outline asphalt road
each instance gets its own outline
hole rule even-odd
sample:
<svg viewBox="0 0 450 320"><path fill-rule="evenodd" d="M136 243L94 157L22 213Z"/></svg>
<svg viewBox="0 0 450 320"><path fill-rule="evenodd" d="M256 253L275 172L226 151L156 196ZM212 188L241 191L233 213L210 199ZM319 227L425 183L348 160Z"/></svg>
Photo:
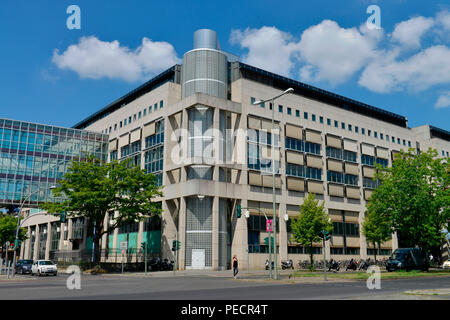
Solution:
<svg viewBox="0 0 450 320"><path fill-rule="evenodd" d="M158 300L186 300L281 300L304 299L376 299L401 294L407 290L450 288L450 277L419 278L395 280L382 280L380 290L368 290L365 281L316 283L273 283L265 281L254 281L236 280L222 277L200 276L154 277L134 277L103 275L81 275L81 290L69 290L66 286L68 275L60 274L56 277L36 277L32 280L15 281L11 282L0 281L0 299L126 299L141 300L145 299ZM450 297L446 296L440 298L449 299Z"/></svg>

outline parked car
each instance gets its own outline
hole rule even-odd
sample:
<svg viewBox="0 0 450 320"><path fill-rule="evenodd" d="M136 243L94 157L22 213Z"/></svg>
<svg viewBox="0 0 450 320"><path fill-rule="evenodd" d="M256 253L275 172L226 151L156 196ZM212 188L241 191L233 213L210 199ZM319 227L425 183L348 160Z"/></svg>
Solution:
<svg viewBox="0 0 450 320"><path fill-rule="evenodd" d="M31 271L31 275L35 275L36 274L40 276L44 274L48 275L49 274L53 274L55 277L57 274L57 265L51 261L49 260L38 260L33 263Z"/></svg>
<svg viewBox="0 0 450 320"><path fill-rule="evenodd" d="M443 263L442 268L445 269L450 269L450 259L449 259Z"/></svg>
<svg viewBox="0 0 450 320"><path fill-rule="evenodd" d="M427 271L429 267L429 261L427 253L423 249L417 248L399 248L394 251L391 256L386 263L386 271L404 270L408 270L419 269L425 271Z"/></svg>
<svg viewBox="0 0 450 320"><path fill-rule="evenodd" d="M24 274L31 273L32 266L33 262L33 260L25 259L19 259L16 264L15 267L15 272L20 274Z"/></svg>

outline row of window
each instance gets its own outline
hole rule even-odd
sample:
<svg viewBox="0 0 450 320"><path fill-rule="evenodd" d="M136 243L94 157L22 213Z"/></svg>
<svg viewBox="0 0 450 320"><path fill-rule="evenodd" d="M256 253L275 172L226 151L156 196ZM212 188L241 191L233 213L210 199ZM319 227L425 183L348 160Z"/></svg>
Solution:
<svg viewBox="0 0 450 320"><path fill-rule="evenodd" d="M322 169L307 167L300 165L288 163L286 165L286 175L294 176L297 177L313 179L318 180L322 180Z"/></svg>
<svg viewBox="0 0 450 320"><path fill-rule="evenodd" d="M327 118L327 125L332 127L332 121L335 128L340 128L344 130L347 128L348 131L358 133L360 128L358 126L354 126L350 124L346 124L345 122L341 122L339 126L339 121ZM382 133L378 133L377 131L373 131L373 137L382 140L386 139L389 143L389 135L385 135ZM398 145L402 144L406 147L406 141L404 138L401 142L400 138L391 137L391 142L395 144L396 140ZM299 119L301 113L299 109L295 109L295 116ZM310 119L308 112L304 112L302 117L306 120ZM311 114L311 120L316 123L317 119L316 114ZM278 111L283 114L283 106L278 104ZM287 114L292 116L292 108L287 107ZM324 124L324 117L319 115L319 123ZM361 134L366 136L366 129L361 127ZM367 129L367 136L372 136L372 130ZM257 100L253 97L250 98L250 103L252 104ZM259 105L260 107L265 108L265 103ZM272 103L269 104L269 109L272 110ZM407 141L409 147L411 147L411 141Z"/></svg>
<svg viewBox="0 0 450 320"><path fill-rule="evenodd" d="M328 182L343 183L350 185L358 186L358 176L349 174L345 174L341 172L329 171L327 171L327 178Z"/></svg>
<svg viewBox="0 0 450 320"><path fill-rule="evenodd" d="M374 166L375 163L377 163L385 167L389 166L388 165L388 161L387 159L379 158L375 158L377 157L362 154L361 157L361 161L362 165Z"/></svg>
<svg viewBox="0 0 450 320"><path fill-rule="evenodd" d="M359 236L359 225L355 223L354 223L353 223L333 222L333 230L332 234L335 235L358 236Z"/></svg>
<svg viewBox="0 0 450 320"><path fill-rule="evenodd" d="M328 157L337 159L356 163L357 155L357 153L352 151L345 150L327 146L326 149L326 156Z"/></svg>
<svg viewBox="0 0 450 320"><path fill-rule="evenodd" d="M321 152L321 145L319 144L314 143L301 140L289 137L285 137L285 148L297 151L315 154L320 156Z"/></svg>
<svg viewBox="0 0 450 320"><path fill-rule="evenodd" d="M153 104L155 105L151 105L129 117L118 123L114 124L114 126L110 126L109 128L106 128L101 132L106 134L110 133L114 130L115 132L118 128L121 128L131 124L131 123L144 117L148 114L148 115L152 113L152 111L156 111L158 108L158 103ZM163 109L164 103L162 99L159 103L159 109Z"/></svg>

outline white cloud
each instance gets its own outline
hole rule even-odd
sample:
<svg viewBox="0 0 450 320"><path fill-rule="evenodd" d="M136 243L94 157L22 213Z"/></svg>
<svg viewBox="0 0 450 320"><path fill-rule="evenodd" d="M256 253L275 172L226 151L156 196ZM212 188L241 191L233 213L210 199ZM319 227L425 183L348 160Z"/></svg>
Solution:
<svg viewBox="0 0 450 320"><path fill-rule="evenodd" d="M345 29L340 27L336 22L328 20L323 20L320 24L310 27L303 32L299 46L302 60L307 63L300 69L300 76L302 80L319 81L326 80L333 84L343 83L366 64L370 60L377 56L376 45L380 38L379 31L370 32L361 28L361 31L356 28Z"/></svg>
<svg viewBox="0 0 450 320"><path fill-rule="evenodd" d="M127 47L121 46L117 40L109 42L102 41L93 36L81 38L78 44L71 45L60 55L58 50L54 50L52 62L56 64L60 69L66 69L74 71L82 78L101 79L99 78L120 79L131 82L141 80L150 75L154 74L180 62L172 45L166 42L156 42L144 37L142 41L142 45L132 51Z"/></svg>
<svg viewBox="0 0 450 320"><path fill-rule="evenodd" d="M447 93L440 95L436 103L435 102L435 107L438 108L443 108L450 107L450 91L447 92Z"/></svg>
<svg viewBox="0 0 450 320"><path fill-rule="evenodd" d="M238 30L232 30L229 41L233 44L239 44L243 48L248 49L248 53L243 56L242 60L246 63L278 74L289 75L294 63L294 56L298 48L298 44L293 40L293 36L289 33L283 32L274 27L269 27L265 26L259 29L252 29L248 28L244 31Z"/></svg>
<svg viewBox="0 0 450 320"><path fill-rule="evenodd" d="M450 31L450 12L445 10L441 11L436 15L436 20L437 24L447 31Z"/></svg>
<svg viewBox="0 0 450 320"><path fill-rule="evenodd" d="M373 61L365 68L359 80L360 85L378 93L384 93L406 89L417 92L427 89L434 85L441 84L450 83L450 49L442 45L430 47L402 61L397 61L398 51L393 51L389 52L383 57Z"/></svg>
<svg viewBox="0 0 450 320"><path fill-rule="evenodd" d="M422 47L420 41L422 37L434 24L434 18L426 18L419 16L410 19L399 23L395 25L394 31L392 32L391 37L394 42L398 43L406 48L414 49Z"/></svg>

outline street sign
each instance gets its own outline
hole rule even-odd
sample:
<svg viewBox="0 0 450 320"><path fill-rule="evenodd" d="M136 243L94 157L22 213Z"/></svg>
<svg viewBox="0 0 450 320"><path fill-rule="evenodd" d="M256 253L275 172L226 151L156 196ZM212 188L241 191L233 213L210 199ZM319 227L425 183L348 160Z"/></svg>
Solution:
<svg viewBox="0 0 450 320"><path fill-rule="evenodd" d="M269 232L273 232L273 220L271 219L267 219L266 222L266 231Z"/></svg>
<svg viewBox="0 0 450 320"><path fill-rule="evenodd" d="M128 242L124 241L122 243L121 241L119 246L121 250L126 250L128 246Z"/></svg>

